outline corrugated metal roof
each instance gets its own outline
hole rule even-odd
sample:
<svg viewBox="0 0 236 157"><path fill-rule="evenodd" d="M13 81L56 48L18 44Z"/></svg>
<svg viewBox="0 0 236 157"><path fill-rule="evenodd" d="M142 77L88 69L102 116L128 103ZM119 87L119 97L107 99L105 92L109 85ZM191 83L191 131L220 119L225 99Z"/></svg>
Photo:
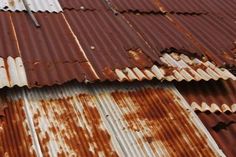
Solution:
<svg viewBox="0 0 236 157"><path fill-rule="evenodd" d="M232 81L228 80L229 81L215 81L201 82L195 83L197 82L183 83L176 83L176 87L192 107L194 110L203 112L207 111L214 112L236 112L236 81Z"/></svg>
<svg viewBox="0 0 236 157"><path fill-rule="evenodd" d="M234 157L236 153L235 144L236 146L236 140L235 142L236 136L235 132L236 128L236 114L234 113L229 114L223 113L218 114L214 113L198 113L199 118L203 121L204 124L207 128L216 141L219 146L223 151L227 157Z"/></svg>
<svg viewBox="0 0 236 157"><path fill-rule="evenodd" d="M177 93L172 86L138 83L113 86L106 85L96 86L96 85L84 87L77 84L70 84L56 87L26 90L27 89L20 89L5 91L1 94L1 105L8 105L4 110L4 117L1 116L0 141L1 145L0 154L2 156L85 156L178 156L215 156L219 155L224 156L194 113Z"/></svg>
<svg viewBox="0 0 236 157"><path fill-rule="evenodd" d="M69 10L73 9L78 10L102 10L106 9L105 1L101 0L75 0L77 1L73 0L59 0L60 3L62 8L63 8L63 10L69 9Z"/></svg>
<svg viewBox="0 0 236 157"><path fill-rule="evenodd" d="M40 0L27 0L27 3L31 10L35 12L41 11L43 12L47 11L48 12L58 12L62 11L62 9L58 1L58 0ZM0 10L5 11L26 11L26 8L25 8L22 0L1 0L0 3Z"/></svg>
<svg viewBox="0 0 236 157"><path fill-rule="evenodd" d="M235 9L236 5L236 1L234 0L160 0L160 3L158 4L162 4L162 8L167 12L184 13L209 13L217 15L217 16L230 17L234 19L235 19L236 12ZM163 7L164 5L164 9Z"/></svg>

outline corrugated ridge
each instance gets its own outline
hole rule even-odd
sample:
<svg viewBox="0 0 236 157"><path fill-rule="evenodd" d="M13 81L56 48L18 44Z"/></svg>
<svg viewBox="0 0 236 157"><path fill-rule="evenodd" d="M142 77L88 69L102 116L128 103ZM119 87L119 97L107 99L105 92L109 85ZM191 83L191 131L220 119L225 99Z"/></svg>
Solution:
<svg viewBox="0 0 236 157"><path fill-rule="evenodd" d="M24 107L24 112L13 112L12 116L26 116L20 121L9 121L9 125L20 125L27 123L28 127L26 127L28 138L34 142L22 141L39 156L67 156L71 155L92 156L102 155L107 156L153 156L192 155L192 154L208 156L214 156L219 153L224 156L210 139L202 126L198 124L197 119L193 117L181 105L181 101L179 97L175 95L172 86L153 87L156 85L139 83L140 88L136 84L110 87L106 86L88 86L84 87L77 84L72 84L31 90L25 89L19 89L7 92L5 97L14 102L21 100L22 103L20 111ZM19 139L18 130L15 134L12 140ZM15 149L22 149L17 144ZM7 148L2 151L6 154ZM184 124L186 126L179 125L179 123ZM141 107L142 111L137 112Z"/></svg>
<svg viewBox="0 0 236 157"><path fill-rule="evenodd" d="M236 153L234 146L236 143L235 138L236 122L236 113L227 113L229 114L223 113L203 113L199 112L198 115L208 130L214 138L215 139L219 146L228 157L234 157Z"/></svg>
<svg viewBox="0 0 236 157"><path fill-rule="evenodd" d="M176 86L180 92L192 107L195 111L199 111L203 112L208 111L213 113L216 112L226 112L226 113L230 112L234 113L236 110L236 101L235 97L236 89L236 82L228 80L226 81L220 80L222 81L217 81L201 82L197 83L193 82L188 83L176 83Z"/></svg>

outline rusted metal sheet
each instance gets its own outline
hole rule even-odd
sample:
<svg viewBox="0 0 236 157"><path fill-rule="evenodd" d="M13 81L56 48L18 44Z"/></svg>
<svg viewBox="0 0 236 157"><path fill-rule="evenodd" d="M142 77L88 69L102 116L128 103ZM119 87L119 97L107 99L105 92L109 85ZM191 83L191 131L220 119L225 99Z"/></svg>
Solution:
<svg viewBox="0 0 236 157"><path fill-rule="evenodd" d="M37 12L39 11L44 12L58 12L62 11L62 9L58 1L59 0L45 0L41 1L35 0L27 0L27 3L32 11ZM7 11L15 11L13 12L20 11L26 11L26 9L24 5L22 0L1 0L0 3L0 10Z"/></svg>
<svg viewBox="0 0 236 157"><path fill-rule="evenodd" d="M26 15L26 13L12 13L12 19L16 33L17 40L20 48L21 54L26 71L29 86L39 86L56 84L60 84L74 79L80 81L80 82L88 80L92 81L93 80L97 79L96 75L92 67L88 61L87 58L73 33L64 19L63 14L54 14L36 13L34 14L37 19L41 25L40 29L35 28L31 22Z"/></svg>
<svg viewBox="0 0 236 157"><path fill-rule="evenodd" d="M207 111L214 112L230 112L235 113L236 111L236 81L232 81L230 80L224 81L220 80L218 81L198 82L199 83L194 82L184 83L185 82L180 83L176 83L176 87L192 107L195 111L199 111L203 112Z"/></svg>
<svg viewBox="0 0 236 157"><path fill-rule="evenodd" d="M236 153L235 147L236 143L235 138L236 140L236 133L235 135L236 125L236 114L234 113L227 114L225 113L215 114L217 113L198 113L199 118L200 118L211 134L214 138L221 149L222 149L226 156L230 157L234 157Z"/></svg>
<svg viewBox="0 0 236 157"><path fill-rule="evenodd" d="M167 12L184 13L205 13L216 14L217 16L230 17L235 19L236 12L235 9L236 5L236 1L234 0L159 0L160 2L160 4L162 4Z"/></svg>
<svg viewBox="0 0 236 157"><path fill-rule="evenodd" d="M120 12L141 12L145 13L145 12L149 13L156 12L160 12L161 10L155 5L155 1L153 0L142 0L134 1L130 0L132 1L120 0L110 0L110 1L115 9Z"/></svg>
<svg viewBox="0 0 236 157"><path fill-rule="evenodd" d="M219 19L216 17L212 15L200 15L202 16L195 15L191 16L179 15L181 16L176 15L175 16L171 16L175 19L189 32L191 33L192 37L194 37L201 45L207 49L206 54L206 55L219 65L230 64L235 66L236 62L235 53L236 29L234 21L230 19Z"/></svg>
<svg viewBox="0 0 236 157"><path fill-rule="evenodd" d="M1 98L1 105L8 105L4 110L4 117L1 117L0 126L0 156L42 156L143 156L186 156L190 155L203 156L224 156L217 146L212 138L200 122L195 113L189 110L188 106L178 94L172 86L138 83L140 84L126 84L114 86L104 85L83 86L76 84L67 84L67 85L36 89L21 89L5 91Z"/></svg>
<svg viewBox="0 0 236 157"><path fill-rule="evenodd" d="M154 65L150 68L147 68L141 69L137 67L133 68L117 69L115 69L115 72L118 77L118 81L122 81L129 80L127 81L139 80L143 80L145 79L150 80L154 78L161 80L174 81L172 80L181 81L191 81L193 80L198 81L203 80L208 81L212 79L215 80L222 79L226 80L229 79L236 80L236 77L230 73L227 69L221 68L217 68L215 65L208 61L202 61L196 58L195 59L191 59L187 56L183 54L180 55L176 53L173 53L169 54L165 53L160 58L163 63L165 63L165 66L162 66Z"/></svg>
<svg viewBox="0 0 236 157"><path fill-rule="evenodd" d="M195 45L191 43L183 33L179 31L173 23L164 15L151 15L153 14L148 15L124 14L124 17L128 20L130 24L142 37L155 51L164 53L165 52L177 51L177 52L181 53L198 54L198 56L202 56L203 54Z"/></svg>
<svg viewBox="0 0 236 157"><path fill-rule="evenodd" d="M160 58L159 60L160 53L155 51L146 44L143 39L139 37L137 33L119 16L115 16L110 12L82 12L78 12L74 10L68 11L66 9L64 13L71 27L81 44L88 57L92 64L95 70L98 74L101 80L109 79L112 80L118 79L112 74L112 70L117 69L123 69L127 67L132 67L137 66L142 67L149 67L155 62L161 63ZM144 54L140 56L140 61L145 63L141 64L136 60L132 59L132 54L129 53L130 50L135 51L135 50L140 51ZM111 71L111 73L107 72Z"/></svg>

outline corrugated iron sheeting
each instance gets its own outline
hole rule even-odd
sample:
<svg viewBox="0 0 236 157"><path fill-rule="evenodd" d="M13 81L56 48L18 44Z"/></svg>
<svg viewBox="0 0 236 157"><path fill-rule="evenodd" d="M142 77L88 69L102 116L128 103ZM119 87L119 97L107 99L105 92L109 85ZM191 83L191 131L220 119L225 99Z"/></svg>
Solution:
<svg viewBox="0 0 236 157"><path fill-rule="evenodd" d="M105 0L104 1L102 0L75 0L77 1L73 0L59 0L60 3L62 8L63 8L63 10L67 9L71 10L69 9L82 10L102 10L106 9L106 4Z"/></svg>
<svg viewBox="0 0 236 157"><path fill-rule="evenodd" d="M77 84L71 84L49 88L34 89L30 90L20 89L12 91L6 91L1 104L8 104L4 110L4 114L5 119L1 119L0 138L1 147L0 153L7 156L15 156L16 154L20 156L107 156L190 156L215 156L219 155L224 156L207 132L200 121L192 111L187 111L189 109L182 99L173 88L172 86L158 86L154 84L139 84L131 85L125 84L114 87L110 87L106 85L96 86L97 85L83 87Z"/></svg>
<svg viewBox="0 0 236 157"><path fill-rule="evenodd" d="M191 54L198 54L196 55L201 56L203 55L201 51L191 43L185 35L177 29L175 25L164 15L155 15L149 14L151 15L128 14L124 14L124 16L129 23L142 37L155 51L160 52L170 51L174 49L175 50L180 52L178 53L185 53L189 52Z"/></svg>
<svg viewBox="0 0 236 157"><path fill-rule="evenodd" d="M218 114L214 113L198 113L199 118L203 121L204 124L207 128L213 137L216 141L220 148L222 149L226 156L231 157L235 157L236 153L236 151L235 147L236 143L235 138L236 140L236 133L235 135L236 129L236 113L227 114L223 113Z"/></svg>
<svg viewBox="0 0 236 157"><path fill-rule="evenodd" d="M175 20L176 18L178 22L180 22L182 26L190 32L193 37L207 49L208 49L208 54L206 54L209 58L213 59L218 65L222 65L227 64L236 65L235 51L236 31L236 26L234 21L229 19L218 19L217 17L210 15L205 15L199 16L195 15L189 16L182 15L182 16L174 15L176 16L172 16Z"/></svg>
<svg viewBox="0 0 236 157"><path fill-rule="evenodd" d="M68 21L71 27L81 44L88 57L99 76L101 81L109 78L114 81L116 78L112 72L115 68L122 69L129 67L150 67L154 61L161 64L159 57L161 53L156 52L147 45L142 38L140 38L136 32L130 28L128 24L119 16L115 16L110 12L78 12L73 10L69 11L65 10L64 14ZM137 50L142 52L137 60L132 58L132 54L129 53L130 50Z"/></svg>
<svg viewBox="0 0 236 157"><path fill-rule="evenodd" d="M212 13L218 16L229 17L236 19L235 18L236 13L235 9L236 5L236 1L234 0L160 0L160 5L161 3L164 7L165 11L169 12L182 13Z"/></svg>
<svg viewBox="0 0 236 157"><path fill-rule="evenodd" d="M128 0L130 1L122 0L110 0L110 1L116 10L120 12L138 11L139 12L150 12L148 13L155 12L160 12L161 10L155 5L155 1L153 0L140 0L136 1Z"/></svg>
<svg viewBox="0 0 236 157"><path fill-rule="evenodd" d="M174 81L172 80L181 81L191 81L193 80L198 81L203 80L208 81L211 79L215 80L222 79L226 80L229 79L236 80L236 77L230 73L227 69L221 68L217 68L215 65L208 61L205 62L200 60L196 58L192 59L187 56L183 54L180 55L176 53L167 54L165 53L161 58L160 56L161 61L166 64L163 66L154 65L150 68L147 68L141 69L137 67L133 68L117 69L115 69L115 72L118 77L118 81L122 81L129 80L127 81L139 80L143 80L145 79L150 80L154 78L161 80Z"/></svg>
<svg viewBox="0 0 236 157"><path fill-rule="evenodd" d="M41 11L42 12L58 12L62 11L62 9L58 1L59 0L27 0L27 3L31 10L35 12ZM0 10L7 11L26 11L26 8L25 8L22 0L1 0L0 3Z"/></svg>
<svg viewBox="0 0 236 157"><path fill-rule="evenodd" d="M176 87L192 107L194 110L203 112L207 111L214 112L236 112L236 81L232 81L228 80L229 81L219 81L197 82L199 83L194 82L184 83L185 82L180 83L176 83Z"/></svg>
<svg viewBox="0 0 236 157"><path fill-rule="evenodd" d="M93 80L97 79L96 75L93 70L84 53L78 42L77 42L75 37L69 28L62 14L54 14L36 13L34 14L37 19L41 25L40 29L36 28L26 14L27 13L12 13L11 15L15 30L21 54L26 71L29 86L40 86L47 85L60 84L74 79L80 81Z"/></svg>

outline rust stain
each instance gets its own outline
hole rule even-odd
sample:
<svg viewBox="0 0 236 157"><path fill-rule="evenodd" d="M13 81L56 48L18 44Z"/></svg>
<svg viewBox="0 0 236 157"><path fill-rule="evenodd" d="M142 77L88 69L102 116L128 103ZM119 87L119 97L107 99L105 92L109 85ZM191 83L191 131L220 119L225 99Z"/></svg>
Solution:
<svg viewBox="0 0 236 157"><path fill-rule="evenodd" d="M113 70L108 67L106 67L103 69L103 73L106 78L109 78L109 80L117 80L118 78L116 74L115 74Z"/></svg>
<svg viewBox="0 0 236 157"><path fill-rule="evenodd" d="M15 1L13 0L9 0L8 2L11 7L14 7L15 5Z"/></svg>
<svg viewBox="0 0 236 157"><path fill-rule="evenodd" d="M128 129L134 132L140 131L144 132L148 127L150 133L145 133L143 137L138 141L139 143L143 140L150 145L154 152L158 152L157 151L152 143L158 142L157 143L161 142L170 156L210 156L214 156L214 154L207 144L205 137L197 132L198 129L190 122L189 118L186 112L180 107L172 93L167 90L161 89L144 89L135 91L123 92L116 91L111 94L114 99L118 105L122 108L128 108L132 111L123 115L123 119L129 123ZM140 121L145 124L145 126L141 125Z"/></svg>
<svg viewBox="0 0 236 157"><path fill-rule="evenodd" d="M111 157L116 157L119 155L112 149L111 142L111 138L107 131L101 128L101 118L99 113L92 101L93 97L87 94L81 94L75 97L81 102L82 112L76 111L73 107L73 98L69 97L61 99L46 101L45 100L41 101L44 111L48 114L52 111L48 109L50 108L55 109L55 117L54 115L53 119L49 119L50 123L53 123L53 121L57 121L60 125L65 126L61 128L57 125L50 125L50 132L56 136L54 137L61 136L60 140L64 141L66 146L68 146L70 151L66 152L62 150L58 152L58 156L66 157L70 155L81 156L97 157L101 154ZM48 156L48 149L47 145L48 145L51 139L50 135L46 134L44 138L40 139L40 144L43 149L43 155ZM78 125L78 121L83 121L84 125ZM36 119L40 117L38 114L34 116ZM56 108L61 108L59 113ZM36 134L38 134L43 131L39 130L41 131ZM55 140L59 143L58 139Z"/></svg>
<svg viewBox="0 0 236 157"><path fill-rule="evenodd" d="M129 50L128 53L130 58L134 63L135 66L138 67L142 68L147 67L149 67L153 65L153 63L151 59L139 49L135 50Z"/></svg>
<svg viewBox="0 0 236 157"><path fill-rule="evenodd" d="M5 111L5 115L4 119L0 120L0 156L6 157L11 156L17 156L32 157L36 156L35 152L32 148L33 144L32 140L28 132L29 128L25 122L26 122L26 118L24 114L23 107L23 102L22 100L14 101L7 100L4 97L4 103L8 104L6 109L5 107L4 113Z"/></svg>

